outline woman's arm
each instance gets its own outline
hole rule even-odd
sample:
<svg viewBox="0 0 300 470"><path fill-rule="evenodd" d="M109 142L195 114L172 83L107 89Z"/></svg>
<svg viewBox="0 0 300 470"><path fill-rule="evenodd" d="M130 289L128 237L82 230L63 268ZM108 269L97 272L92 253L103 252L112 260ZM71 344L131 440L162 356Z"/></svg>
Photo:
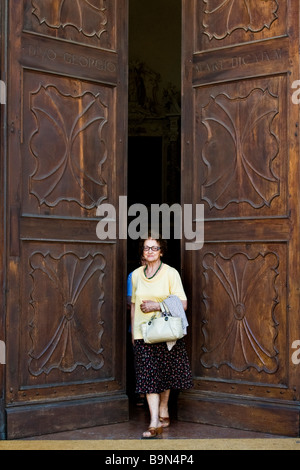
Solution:
<svg viewBox="0 0 300 470"><path fill-rule="evenodd" d="M161 310L159 302L149 301L151 300L144 300L140 306L140 307L143 312L144 313L148 313L152 312L159 311ZM186 312L187 308L187 300L181 300L183 307L183 308Z"/></svg>
<svg viewBox="0 0 300 470"><path fill-rule="evenodd" d="M161 310L159 302L157 302L150 300L143 300L140 306L141 311L144 313L149 313L159 311Z"/></svg>

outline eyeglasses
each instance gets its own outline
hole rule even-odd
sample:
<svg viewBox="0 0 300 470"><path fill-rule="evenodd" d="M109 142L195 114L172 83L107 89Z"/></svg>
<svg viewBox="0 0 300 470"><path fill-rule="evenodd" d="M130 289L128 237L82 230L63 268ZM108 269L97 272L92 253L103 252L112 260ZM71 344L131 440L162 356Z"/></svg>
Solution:
<svg viewBox="0 0 300 470"><path fill-rule="evenodd" d="M145 246L144 245L143 250L147 252L151 250L154 252L156 252L160 250L161 248L162 247L154 246Z"/></svg>

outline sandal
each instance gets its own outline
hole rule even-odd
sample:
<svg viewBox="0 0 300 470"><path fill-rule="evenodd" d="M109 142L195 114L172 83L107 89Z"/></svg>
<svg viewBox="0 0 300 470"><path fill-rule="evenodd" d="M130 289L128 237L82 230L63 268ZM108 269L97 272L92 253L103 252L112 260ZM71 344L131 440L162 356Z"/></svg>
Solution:
<svg viewBox="0 0 300 470"><path fill-rule="evenodd" d="M160 422L162 423L162 427L165 428L169 427L170 425L170 418L168 417L159 417Z"/></svg>
<svg viewBox="0 0 300 470"><path fill-rule="evenodd" d="M151 435L147 436L142 435L141 439L153 439L157 438L158 435L162 434L163 430L162 426L157 428L153 427L149 427L147 431L145 431L151 433L149 434Z"/></svg>

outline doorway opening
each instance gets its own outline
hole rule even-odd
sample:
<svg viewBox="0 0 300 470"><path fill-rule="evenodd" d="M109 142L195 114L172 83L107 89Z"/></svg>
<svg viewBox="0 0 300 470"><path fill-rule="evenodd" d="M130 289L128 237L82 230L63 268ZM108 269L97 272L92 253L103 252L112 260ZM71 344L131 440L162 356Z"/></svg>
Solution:
<svg viewBox="0 0 300 470"><path fill-rule="evenodd" d="M181 203L181 141L180 137L181 131L180 121L181 115L181 0L151 0L129 0L129 92L128 115L128 206L138 203L146 206L150 215L151 204L168 204ZM168 242L168 252L163 261L180 270L180 240L174 240L171 227L171 238ZM140 265L138 255L138 241L127 239L127 266L128 274ZM127 348L127 392L130 399L135 400L133 360L130 341ZM130 314L128 314L128 328L130 325Z"/></svg>
<svg viewBox="0 0 300 470"><path fill-rule="evenodd" d="M129 0L129 94L128 181L128 206L137 203L143 204L150 210L151 204L159 204L166 203L170 206L174 203L180 203L181 140L180 136L181 98L181 0L153 0L149 2L145 0ZM169 240L168 260L175 268L180 269L180 240ZM128 239L128 273L138 266L136 243Z"/></svg>

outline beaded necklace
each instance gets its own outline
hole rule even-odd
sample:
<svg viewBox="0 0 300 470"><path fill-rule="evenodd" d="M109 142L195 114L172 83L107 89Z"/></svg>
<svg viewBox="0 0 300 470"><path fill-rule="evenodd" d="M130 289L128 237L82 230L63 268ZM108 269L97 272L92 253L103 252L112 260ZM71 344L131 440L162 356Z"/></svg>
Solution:
<svg viewBox="0 0 300 470"><path fill-rule="evenodd" d="M147 277L146 272L146 270L148 266L146 265L144 269L144 273L146 278L149 279L155 278L154 277L160 269L162 265L162 261L161 261L159 266L157 270L155 272L151 277Z"/></svg>

